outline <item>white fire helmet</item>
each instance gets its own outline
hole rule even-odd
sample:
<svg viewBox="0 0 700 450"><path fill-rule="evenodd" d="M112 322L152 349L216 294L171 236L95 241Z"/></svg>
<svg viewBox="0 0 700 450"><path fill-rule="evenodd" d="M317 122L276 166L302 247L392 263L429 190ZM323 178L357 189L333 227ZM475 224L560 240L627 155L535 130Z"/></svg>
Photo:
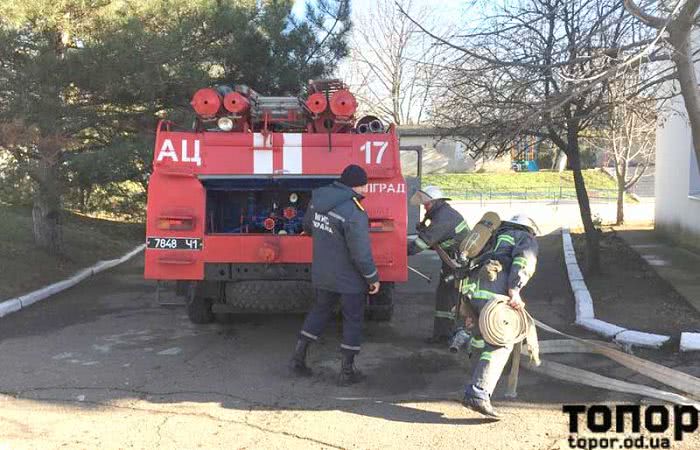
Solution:
<svg viewBox="0 0 700 450"><path fill-rule="evenodd" d="M511 217L507 222L517 224L525 227L529 229L533 233L537 235L541 234L540 230L537 225L535 221L527 215L522 213L518 213Z"/></svg>
<svg viewBox="0 0 700 450"><path fill-rule="evenodd" d="M444 194L440 188L436 186L428 186L418 191L410 198L410 204L416 206L435 200L441 199L446 200L450 200Z"/></svg>

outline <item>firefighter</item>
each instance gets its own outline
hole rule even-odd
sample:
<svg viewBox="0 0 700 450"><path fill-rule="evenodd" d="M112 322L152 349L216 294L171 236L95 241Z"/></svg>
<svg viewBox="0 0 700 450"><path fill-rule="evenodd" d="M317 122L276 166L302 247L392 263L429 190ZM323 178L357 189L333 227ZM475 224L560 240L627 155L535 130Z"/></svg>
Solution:
<svg viewBox="0 0 700 450"><path fill-rule="evenodd" d="M368 217L360 202L367 191L367 175L364 169L356 165L349 165L342 173L340 181L313 191L311 202L304 218L304 229L313 239L312 283L315 290L316 300L302 327L290 365L292 372L297 375L310 376L311 372L305 361L309 344L317 340L334 312L336 304L341 303L343 322L343 335L341 347L342 365L338 380L339 385L353 384L362 380L363 376L354 366L354 358L360 351L365 303L368 294L375 294L380 290L379 276L371 253Z"/></svg>
<svg viewBox="0 0 700 450"><path fill-rule="evenodd" d="M414 255L424 250L437 246L443 249L450 257L455 258L461 242L469 233L469 228L463 217L447 203L448 199L437 186L429 186L416 192L410 199L411 204L417 206L421 204L425 207L425 217L416 227L418 234L417 238L409 243L408 250L408 255ZM436 292L434 326L431 342L442 342L447 340L452 334L454 326L454 318L453 307L457 304L459 297L459 291L455 282L452 269L443 261L440 277L440 281Z"/></svg>
<svg viewBox="0 0 700 450"><path fill-rule="evenodd" d="M534 221L524 214L519 214L503 222L477 258L476 263L467 280L463 281L462 292L471 304L473 310L480 312L494 294L507 295L510 299L507 305L516 309L524 308L524 303L520 294L522 289L534 274L537 262L538 246L535 236L539 231ZM466 386L463 401L464 406L490 417L499 418L498 414L491 404L491 396L511 353L513 345L498 347L485 342L476 330L471 342L472 349L480 349L481 352L470 383Z"/></svg>

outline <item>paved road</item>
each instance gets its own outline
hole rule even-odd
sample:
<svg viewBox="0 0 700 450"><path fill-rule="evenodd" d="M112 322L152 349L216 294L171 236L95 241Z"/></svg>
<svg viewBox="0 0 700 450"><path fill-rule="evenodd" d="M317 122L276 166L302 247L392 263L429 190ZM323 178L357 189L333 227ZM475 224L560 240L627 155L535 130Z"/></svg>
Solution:
<svg viewBox="0 0 700 450"><path fill-rule="evenodd" d="M538 201L486 202L452 201L451 204L464 216L471 225L487 211L494 211L504 218L509 217L516 213L524 212L528 214L537 222L543 233L551 233L560 227L581 228L582 224L578 204L574 202L556 203L549 201ZM625 219L628 224L642 223L647 224L654 221L655 204L653 199L643 199L638 203L625 203ZM604 223L614 223L616 219L616 203L591 203L591 209L594 220L599 219Z"/></svg>
<svg viewBox="0 0 700 450"><path fill-rule="evenodd" d="M525 372L517 401L504 401L499 387L495 399L507 418L498 424L487 421L456 403L469 366L464 356L453 356L442 348L426 346L423 341L430 331L433 287L416 278L401 286L395 320L388 324L368 323L360 365L369 376L367 384L343 389L334 385L338 362L339 325L333 325L310 355L316 374L312 379L290 379L284 369L302 318L298 316L238 316L233 323L196 326L189 323L182 309L156 306L153 283L142 280L142 262L138 260L97 277L58 296L0 320L0 448L370 448L497 448L520 449L567 448L567 420L561 411L561 403L639 399L554 381ZM530 309L537 317L570 330L573 313L558 254L559 236L544 238L541 276L532 284ZM414 258L411 263L435 274L438 260L427 254ZM584 362L587 367L604 367L604 363L592 360ZM622 370L616 374L627 379L631 375Z"/></svg>

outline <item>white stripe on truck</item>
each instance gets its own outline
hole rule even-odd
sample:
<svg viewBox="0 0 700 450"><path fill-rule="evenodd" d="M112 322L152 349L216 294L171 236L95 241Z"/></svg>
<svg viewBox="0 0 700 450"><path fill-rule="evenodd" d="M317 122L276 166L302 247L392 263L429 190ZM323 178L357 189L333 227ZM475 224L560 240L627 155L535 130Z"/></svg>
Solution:
<svg viewBox="0 0 700 450"><path fill-rule="evenodd" d="M303 174L302 163L302 135L299 133L284 133L283 136L284 141L283 148L283 173L288 174Z"/></svg>
<svg viewBox="0 0 700 450"><path fill-rule="evenodd" d="M271 137L273 136L269 133L266 140L262 133L254 133L253 151L254 153L254 165L253 170L254 174L273 174L273 155Z"/></svg>

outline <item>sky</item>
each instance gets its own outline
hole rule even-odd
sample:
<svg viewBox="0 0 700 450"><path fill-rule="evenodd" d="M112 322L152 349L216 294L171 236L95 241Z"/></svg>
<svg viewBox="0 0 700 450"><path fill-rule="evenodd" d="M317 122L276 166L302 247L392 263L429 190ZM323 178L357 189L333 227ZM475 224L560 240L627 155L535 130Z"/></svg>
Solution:
<svg viewBox="0 0 700 450"><path fill-rule="evenodd" d="M442 17L447 21L451 21L460 16L468 1L462 0L442 0L438 1L434 0L414 0L414 5L419 6L427 5L434 6L439 5L437 14ZM369 8L375 1L370 0L351 0L352 6L353 14L358 11ZM305 2L314 0L295 0L293 11L296 15L303 16L305 9Z"/></svg>
<svg viewBox="0 0 700 450"><path fill-rule="evenodd" d="M456 32L464 27L470 16L475 17L473 10L469 12L469 5L474 1L466 0L412 0L412 11L424 9L430 10L430 23L436 25L438 29L434 29L430 24L425 23L431 29L439 33L443 33L447 30L451 32ZM353 84L353 62L347 57L338 66L332 76L340 78L349 83L352 90L360 88ZM351 0L353 22L358 23L357 18L364 15L373 10L377 0ZM293 9L293 14L303 18L306 2L315 0L296 0ZM417 103L410 102L406 104L410 108L411 121L419 112ZM354 26L352 33L361 33L365 31L361 26ZM350 42L355 41L363 42L360 35L350 37ZM383 88L379 87L378 92L383 92ZM415 18L420 21L420 17Z"/></svg>

